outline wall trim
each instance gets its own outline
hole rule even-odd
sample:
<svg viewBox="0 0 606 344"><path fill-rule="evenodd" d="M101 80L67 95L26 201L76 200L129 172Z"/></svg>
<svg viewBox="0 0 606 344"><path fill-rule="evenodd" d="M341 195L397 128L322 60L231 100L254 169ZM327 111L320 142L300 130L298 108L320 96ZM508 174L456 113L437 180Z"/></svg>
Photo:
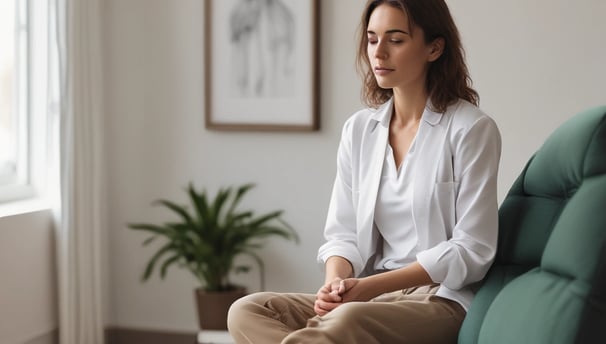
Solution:
<svg viewBox="0 0 606 344"><path fill-rule="evenodd" d="M105 344L163 344L167 343L176 344L192 344L197 342L197 333L187 333L175 331L167 331L146 329L118 327L107 327L105 330Z"/></svg>

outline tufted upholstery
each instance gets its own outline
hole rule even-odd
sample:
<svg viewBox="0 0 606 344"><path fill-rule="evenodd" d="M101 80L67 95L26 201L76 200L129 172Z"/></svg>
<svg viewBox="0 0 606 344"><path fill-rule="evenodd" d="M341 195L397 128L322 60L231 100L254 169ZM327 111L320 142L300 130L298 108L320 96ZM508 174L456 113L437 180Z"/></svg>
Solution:
<svg viewBox="0 0 606 344"><path fill-rule="evenodd" d="M496 259L468 312L459 336L459 343L508 343L547 343L606 343L606 106L581 113L560 126L546 141L530 160L512 187L499 210L499 245Z"/></svg>

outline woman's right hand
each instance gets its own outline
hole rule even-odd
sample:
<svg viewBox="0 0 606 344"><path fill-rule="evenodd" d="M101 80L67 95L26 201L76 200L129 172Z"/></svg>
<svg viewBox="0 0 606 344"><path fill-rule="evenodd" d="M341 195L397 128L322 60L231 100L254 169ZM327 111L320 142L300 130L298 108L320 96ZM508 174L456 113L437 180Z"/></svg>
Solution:
<svg viewBox="0 0 606 344"><path fill-rule="evenodd" d="M318 291L316 295L316 300L314 304L314 310L317 315L322 316L326 314L342 304L342 298L339 291L342 285L343 278L336 278L322 286Z"/></svg>

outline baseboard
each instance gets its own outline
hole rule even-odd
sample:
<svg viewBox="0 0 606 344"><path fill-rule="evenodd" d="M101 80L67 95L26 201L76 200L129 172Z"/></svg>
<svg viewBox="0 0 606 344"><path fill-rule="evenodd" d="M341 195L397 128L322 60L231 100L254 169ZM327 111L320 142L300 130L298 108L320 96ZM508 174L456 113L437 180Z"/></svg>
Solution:
<svg viewBox="0 0 606 344"><path fill-rule="evenodd" d="M27 344L57 344L59 343L58 336L58 330L54 330L46 334L42 335L41 335L33 339L26 342L24 343Z"/></svg>
<svg viewBox="0 0 606 344"><path fill-rule="evenodd" d="M110 327L105 329L106 344L177 344L192 344L197 343L197 333L190 333L176 332L141 329L114 327Z"/></svg>
<svg viewBox="0 0 606 344"><path fill-rule="evenodd" d="M189 344L197 343L197 333L189 333L166 331L151 330L115 327L105 328L105 340L106 344ZM59 344L58 330L54 330L48 333L27 341L23 344Z"/></svg>

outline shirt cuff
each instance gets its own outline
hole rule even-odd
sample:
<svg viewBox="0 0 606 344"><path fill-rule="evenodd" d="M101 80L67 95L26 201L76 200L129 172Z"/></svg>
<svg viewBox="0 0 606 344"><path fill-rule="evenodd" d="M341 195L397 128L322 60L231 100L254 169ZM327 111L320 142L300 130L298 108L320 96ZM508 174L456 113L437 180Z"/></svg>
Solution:
<svg viewBox="0 0 606 344"><path fill-rule="evenodd" d="M338 256L343 258L349 261L352 266L354 276L358 276L361 274L364 267L362 262L362 258L356 250L353 250L342 247L334 247L330 248L320 249L317 257L318 263L324 265L328 259L333 256Z"/></svg>

